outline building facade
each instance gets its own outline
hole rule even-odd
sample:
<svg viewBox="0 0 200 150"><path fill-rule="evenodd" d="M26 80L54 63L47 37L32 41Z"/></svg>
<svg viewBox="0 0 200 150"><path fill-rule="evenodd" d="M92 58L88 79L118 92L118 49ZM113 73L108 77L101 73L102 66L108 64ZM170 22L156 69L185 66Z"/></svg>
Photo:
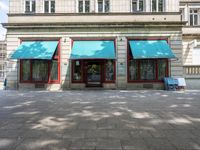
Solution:
<svg viewBox="0 0 200 150"><path fill-rule="evenodd" d="M182 27L184 23L181 19L178 0L124 0L122 1L116 0L23 0L19 1L15 0L10 0L10 10L8 16L8 23L3 24L7 31L7 56L9 59L8 63L7 84L8 88L26 88L67 89L83 89L89 87L101 87L107 89L163 89L163 78L167 76L179 77L183 77L182 48Z"/></svg>
<svg viewBox="0 0 200 150"><path fill-rule="evenodd" d="M180 6L181 16L182 20L186 22L187 23L186 26L183 27L183 62L184 72L184 76L186 79L188 88L193 89L199 89L200 87L200 58L199 60L200 56L200 1L194 0L187 1L185 0L181 0L180 2Z"/></svg>
<svg viewBox="0 0 200 150"><path fill-rule="evenodd" d="M6 42L4 41L0 41L0 88L3 87L3 83L5 78L6 70Z"/></svg>

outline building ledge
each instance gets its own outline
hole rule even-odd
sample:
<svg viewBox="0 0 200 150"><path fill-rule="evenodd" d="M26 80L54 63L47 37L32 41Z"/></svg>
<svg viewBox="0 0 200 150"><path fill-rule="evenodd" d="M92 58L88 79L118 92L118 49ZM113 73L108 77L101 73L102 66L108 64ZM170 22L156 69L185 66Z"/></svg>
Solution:
<svg viewBox="0 0 200 150"><path fill-rule="evenodd" d="M181 22L179 13L134 13L136 14L130 13L107 13L109 14L101 13L91 13L83 14L77 13L75 14L13 14L9 14L8 21L8 23L13 24L29 24L27 23L34 24L48 24L59 23L64 24L62 23L71 24L88 24L95 23L93 24L112 23L118 24L125 23L139 23L143 22L146 23L150 22L159 23L157 22L164 24L164 23L173 22Z"/></svg>
<svg viewBox="0 0 200 150"><path fill-rule="evenodd" d="M136 15L144 15L142 16L151 15L161 15L159 16L166 15L179 15L180 17L180 12L120 12L104 13L98 13L92 12L90 13L9 13L8 15L9 17L18 16L103 16L124 15L124 16L131 15L131 16Z"/></svg>
<svg viewBox="0 0 200 150"><path fill-rule="evenodd" d="M183 36L186 35L184 36L195 35L199 35L200 33L200 26L184 26L182 30L183 34Z"/></svg>
<svg viewBox="0 0 200 150"><path fill-rule="evenodd" d="M163 27L167 28L171 27L176 28L181 28L185 25L181 22L116 22L108 22L96 23L92 22L82 23L81 22L73 23L67 22L69 23L5 23L1 24L6 28L8 29L11 28L113 28L117 27L122 28L132 27L139 28L143 28L147 27L152 28Z"/></svg>

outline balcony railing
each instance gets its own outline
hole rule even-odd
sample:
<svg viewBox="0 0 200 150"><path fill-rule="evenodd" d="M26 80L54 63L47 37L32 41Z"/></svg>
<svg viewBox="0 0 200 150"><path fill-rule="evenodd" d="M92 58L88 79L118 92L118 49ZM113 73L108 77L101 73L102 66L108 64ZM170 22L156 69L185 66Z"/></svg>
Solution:
<svg viewBox="0 0 200 150"><path fill-rule="evenodd" d="M189 66L184 66L184 73L186 77L195 77L193 78L197 77L200 77L200 65L187 65Z"/></svg>

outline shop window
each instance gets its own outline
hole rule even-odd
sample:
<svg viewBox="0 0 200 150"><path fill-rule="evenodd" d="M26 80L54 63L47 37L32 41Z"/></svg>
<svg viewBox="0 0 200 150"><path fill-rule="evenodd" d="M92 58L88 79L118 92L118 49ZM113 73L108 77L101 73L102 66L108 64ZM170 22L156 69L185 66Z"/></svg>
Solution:
<svg viewBox="0 0 200 150"><path fill-rule="evenodd" d="M78 81L82 81L82 62L80 60L76 60L72 62L73 68L73 81L77 82Z"/></svg>
<svg viewBox="0 0 200 150"><path fill-rule="evenodd" d="M78 12L81 13L89 13L90 11L90 0L78 0Z"/></svg>
<svg viewBox="0 0 200 150"><path fill-rule="evenodd" d="M110 0L98 0L97 4L98 6L98 12L102 13L105 12L109 12L110 10Z"/></svg>
<svg viewBox="0 0 200 150"><path fill-rule="evenodd" d="M47 13L55 13L55 0L45 0L44 3L44 12Z"/></svg>
<svg viewBox="0 0 200 150"><path fill-rule="evenodd" d="M30 75L31 77L30 72L31 74L30 69L30 60L23 60L22 67L22 76L23 74L22 79L24 81L29 81L30 79Z"/></svg>
<svg viewBox="0 0 200 150"><path fill-rule="evenodd" d="M105 80L108 81L114 81L115 79L114 80L115 76L115 64L114 60L107 60L105 64Z"/></svg>
<svg viewBox="0 0 200 150"><path fill-rule="evenodd" d="M134 60L130 60L129 63L129 72L130 78L129 76L130 80L137 80L138 78L138 61Z"/></svg>
<svg viewBox="0 0 200 150"><path fill-rule="evenodd" d="M143 11L144 11L144 0L132 0L132 12Z"/></svg>
<svg viewBox="0 0 200 150"><path fill-rule="evenodd" d="M167 60L158 60L158 80L163 80L167 73Z"/></svg>
<svg viewBox="0 0 200 150"><path fill-rule="evenodd" d="M195 26L199 25L199 20L198 9L190 9L190 26Z"/></svg>
<svg viewBox="0 0 200 150"><path fill-rule="evenodd" d="M128 57L128 82L159 82L163 81L163 78L168 76L168 59L134 59L131 52L131 51L129 46Z"/></svg>
<svg viewBox="0 0 200 150"><path fill-rule="evenodd" d="M50 69L51 71L50 76L51 74L51 80L55 81L58 80L58 60L52 60Z"/></svg>
<svg viewBox="0 0 200 150"><path fill-rule="evenodd" d="M128 79L130 82L133 81L135 82L140 81L162 81L164 77L168 76L168 61L165 59L159 59L135 60L131 58L128 60L129 64L128 69L129 73L128 74Z"/></svg>
<svg viewBox="0 0 200 150"><path fill-rule="evenodd" d="M25 0L25 13L35 13L36 7L36 1L34 0Z"/></svg>
<svg viewBox="0 0 200 150"><path fill-rule="evenodd" d="M165 9L165 0L151 0L151 11L154 12L163 12Z"/></svg>
<svg viewBox="0 0 200 150"><path fill-rule="evenodd" d="M143 80L155 80L156 78L156 65L155 60L141 60L140 63L140 79Z"/></svg>
<svg viewBox="0 0 200 150"><path fill-rule="evenodd" d="M48 79L48 61L38 60L34 60L32 63L32 80L35 81L47 81Z"/></svg>
<svg viewBox="0 0 200 150"><path fill-rule="evenodd" d="M20 82L23 83L59 83L59 68L60 64L59 59L59 53L57 49L57 53L56 51L52 60L20 60Z"/></svg>

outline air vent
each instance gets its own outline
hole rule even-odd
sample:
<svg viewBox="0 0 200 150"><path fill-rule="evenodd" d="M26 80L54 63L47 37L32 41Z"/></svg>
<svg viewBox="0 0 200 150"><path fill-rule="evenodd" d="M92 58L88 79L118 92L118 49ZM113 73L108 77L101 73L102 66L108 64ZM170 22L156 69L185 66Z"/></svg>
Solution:
<svg viewBox="0 0 200 150"><path fill-rule="evenodd" d="M35 88L45 88L45 84L35 84Z"/></svg>
<svg viewBox="0 0 200 150"><path fill-rule="evenodd" d="M153 87L153 84L143 84L143 88L150 89L154 88Z"/></svg>

